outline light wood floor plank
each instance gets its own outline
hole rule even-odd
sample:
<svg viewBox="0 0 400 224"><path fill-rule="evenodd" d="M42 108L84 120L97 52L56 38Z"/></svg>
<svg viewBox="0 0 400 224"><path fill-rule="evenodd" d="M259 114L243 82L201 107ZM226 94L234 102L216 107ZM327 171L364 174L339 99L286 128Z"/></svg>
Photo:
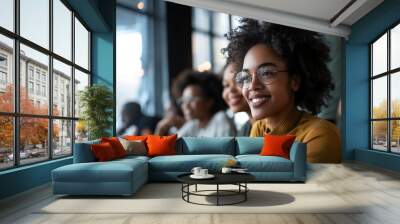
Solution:
<svg viewBox="0 0 400 224"><path fill-rule="evenodd" d="M347 162L343 164L314 164L309 166L308 178L307 182L320 185L350 203L360 205L361 213L353 214L37 214L33 212L39 208L55 200L56 196L52 196L50 186L46 185L4 200L0 201L0 223L31 224L61 224L68 223L91 224L95 223L120 224L217 224L225 223L234 224L260 224L264 223L273 224L287 223L292 224L302 223L306 224L321 223L333 224L337 223L344 224L400 224L400 174L354 162Z"/></svg>

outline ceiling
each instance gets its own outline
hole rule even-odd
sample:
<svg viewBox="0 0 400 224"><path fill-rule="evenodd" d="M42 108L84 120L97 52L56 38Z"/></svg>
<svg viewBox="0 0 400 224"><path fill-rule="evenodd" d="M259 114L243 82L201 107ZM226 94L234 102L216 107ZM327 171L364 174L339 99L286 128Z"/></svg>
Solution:
<svg viewBox="0 0 400 224"><path fill-rule="evenodd" d="M272 9L284 12L305 16L311 17L319 19L329 20L338 12L348 4L352 0L330 0L326 1L316 0L303 0L299 1L287 0L253 0L251 1L247 1L246 4L253 7L260 7L266 9ZM235 0L224 0L227 2L238 3L243 4L241 3L245 1Z"/></svg>
<svg viewBox="0 0 400 224"><path fill-rule="evenodd" d="M250 0L246 1L238 0L165 0L194 7L204 8L210 10L251 18L294 27L311 30L318 32L340 36L347 38L351 31L351 25L378 5L384 0Z"/></svg>

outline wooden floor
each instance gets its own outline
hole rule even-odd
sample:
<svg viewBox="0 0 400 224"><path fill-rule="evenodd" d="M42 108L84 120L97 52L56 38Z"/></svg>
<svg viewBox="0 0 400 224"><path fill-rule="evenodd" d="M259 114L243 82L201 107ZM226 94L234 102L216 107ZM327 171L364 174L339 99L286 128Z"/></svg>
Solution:
<svg viewBox="0 0 400 224"><path fill-rule="evenodd" d="M310 166L308 182L319 184L350 203L354 202L366 204L361 213L353 214L235 214L122 214L39 214L33 213L36 209L54 200L49 185L43 186L2 201L0 201L0 223L27 223L31 224L70 223L83 223L127 224L131 223L142 224L178 224L182 223L214 224L225 223L234 224L243 223L247 224L260 223L302 223L306 224L321 223L359 223L400 224L400 174L391 172L357 163L345 163L338 165L322 165L318 164Z"/></svg>

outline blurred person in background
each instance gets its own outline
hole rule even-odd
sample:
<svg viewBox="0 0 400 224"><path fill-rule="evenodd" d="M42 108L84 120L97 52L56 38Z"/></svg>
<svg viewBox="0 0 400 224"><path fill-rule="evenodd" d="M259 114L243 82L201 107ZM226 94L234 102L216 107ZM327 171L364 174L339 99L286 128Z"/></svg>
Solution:
<svg viewBox="0 0 400 224"><path fill-rule="evenodd" d="M239 69L235 69L235 63L227 63L224 67L222 73L223 82L222 80L223 88L223 98L227 104L231 112L234 113L234 116L241 112L245 112L248 116L247 120L243 123L236 125L237 129L236 136L249 136L250 134L252 124L254 121L251 116L251 112L248 104L242 94L240 88L236 84L235 79L236 71ZM233 120L236 122L236 119Z"/></svg>
<svg viewBox="0 0 400 224"><path fill-rule="evenodd" d="M144 135L153 134L155 130L157 124L161 118L153 116L148 116L142 113L141 107L138 103L134 102L128 102L123 106L122 113L122 120L123 126L117 131L117 135L121 136L122 135Z"/></svg>
<svg viewBox="0 0 400 224"><path fill-rule="evenodd" d="M233 136L236 134L236 130L232 120L226 115L225 110L227 106L222 96L223 87L222 86L221 81L217 75L210 72L200 72L187 70L178 75L173 84L173 95L177 97L177 101L183 113L184 118L186 122L176 131L179 137L191 136L192 137L216 137Z"/></svg>
<svg viewBox="0 0 400 224"><path fill-rule="evenodd" d="M183 114L179 107L175 104L174 100L168 108L163 119L159 121L156 127L155 134L158 135L162 135L160 136L166 135L175 134L179 128L183 126L183 125L186 121L183 116Z"/></svg>

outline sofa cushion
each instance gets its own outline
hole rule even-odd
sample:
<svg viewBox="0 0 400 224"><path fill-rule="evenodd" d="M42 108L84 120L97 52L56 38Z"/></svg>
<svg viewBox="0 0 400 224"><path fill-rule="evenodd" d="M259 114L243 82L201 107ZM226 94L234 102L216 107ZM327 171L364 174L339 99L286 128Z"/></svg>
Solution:
<svg viewBox="0 0 400 224"><path fill-rule="evenodd" d="M115 160L112 162L120 162L122 161L127 162L131 162L137 160L145 162L149 162L147 161L151 158L146 156L133 155L129 155L131 156L126 156L126 157Z"/></svg>
<svg viewBox="0 0 400 224"><path fill-rule="evenodd" d="M253 154L258 154L260 153L264 143L264 138L262 137L238 137L236 138L237 146L236 151L236 155Z"/></svg>
<svg viewBox="0 0 400 224"><path fill-rule="evenodd" d="M175 134L170 136L165 136L149 135L146 140L148 149L148 156L155 157L153 156L171 155L175 155L176 153L176 143L177 135Z"/></svg>
<svg viewBox="0 0 400 224"><path fill-rule="evenodd" d="M178 151L177 154L191 155L212 154L219 154L234 155L235 151L235 142L233 137L183 137L177 143L177 147Z"/></svg>
<svg viewBox="0 0 400 224"><path fill-rule="evenodd" d="M290 149L296 137L295 135L274 135L266 134L264 137L264 144L262 150L261 149L260 155L265 156L277 156L282 157L288 159L290 159Z"/></svg>
<svg viewBox="0 0 400 224"><path fill-rule="evenodd" d="M125 135L121 138L123 138L127 140L133 141L135 140L139 140L145 142L147 140L147 136L137 136L129 135Z"/></svg>
<svg viewBox="0 0 400 224"><path fill-rule="evenodd" d="M53 177L53 181L64 182L127 182L132 181L132 176L134 172L141 172L144 166L147 166L146 162L138 159L131 159L130 161L126 160L119 160L104 162L79 163L67 165L56 169L52 171ZM142 174L147 176L147 172Z"/></svg>
<svg viewBox="0 0 400 224"><path fill-rule="evenodd" d="M147 149L145 144L146 143L140 140L127 140L123 138L120 138L120 141L124 148L126 152L126 155L139 155L143 156L147 155Z"/></svg>
<svg viewBox="0 0 400 224"><path fill-rule="evenodd" d="M101 161L100 162L113 160L117 158L118 158L113 148L110 143L106 142L104 142L97 144L93 144L91 145L91 149L97 161Z"/></svg>
<svg viewBox="0 0 400 224"><path fill-rule="evenodd" d="M293 164L291 160L286 159L282 157L272 156L249 155L239 155L235 157L238 161L241 168L247 168L249 172L292 172L293 170Z"/></svg>
<svg viewBox="0 0 400 224"><path fill-rule="evenodd" d="M126 156L126 152L123 146L117 137L104 137L100 139L102 140L100 141L105 142L111 143L110 144L114 150L115 154L117 158L121 158Z"/></svg>
<svg viewBox="0 0 400 224"><path fill-rule="evenodd" d="M191 172L192 167L202 167L208 169L212 172L218 171L226 164L229 159L236 159L230 155L219 155L213 154L211 155L183 155L167 156L163 156L155 157L149 160L149 170L154 172L155 171L159 171L168 172L172 171L177 172Z"/></svg>

